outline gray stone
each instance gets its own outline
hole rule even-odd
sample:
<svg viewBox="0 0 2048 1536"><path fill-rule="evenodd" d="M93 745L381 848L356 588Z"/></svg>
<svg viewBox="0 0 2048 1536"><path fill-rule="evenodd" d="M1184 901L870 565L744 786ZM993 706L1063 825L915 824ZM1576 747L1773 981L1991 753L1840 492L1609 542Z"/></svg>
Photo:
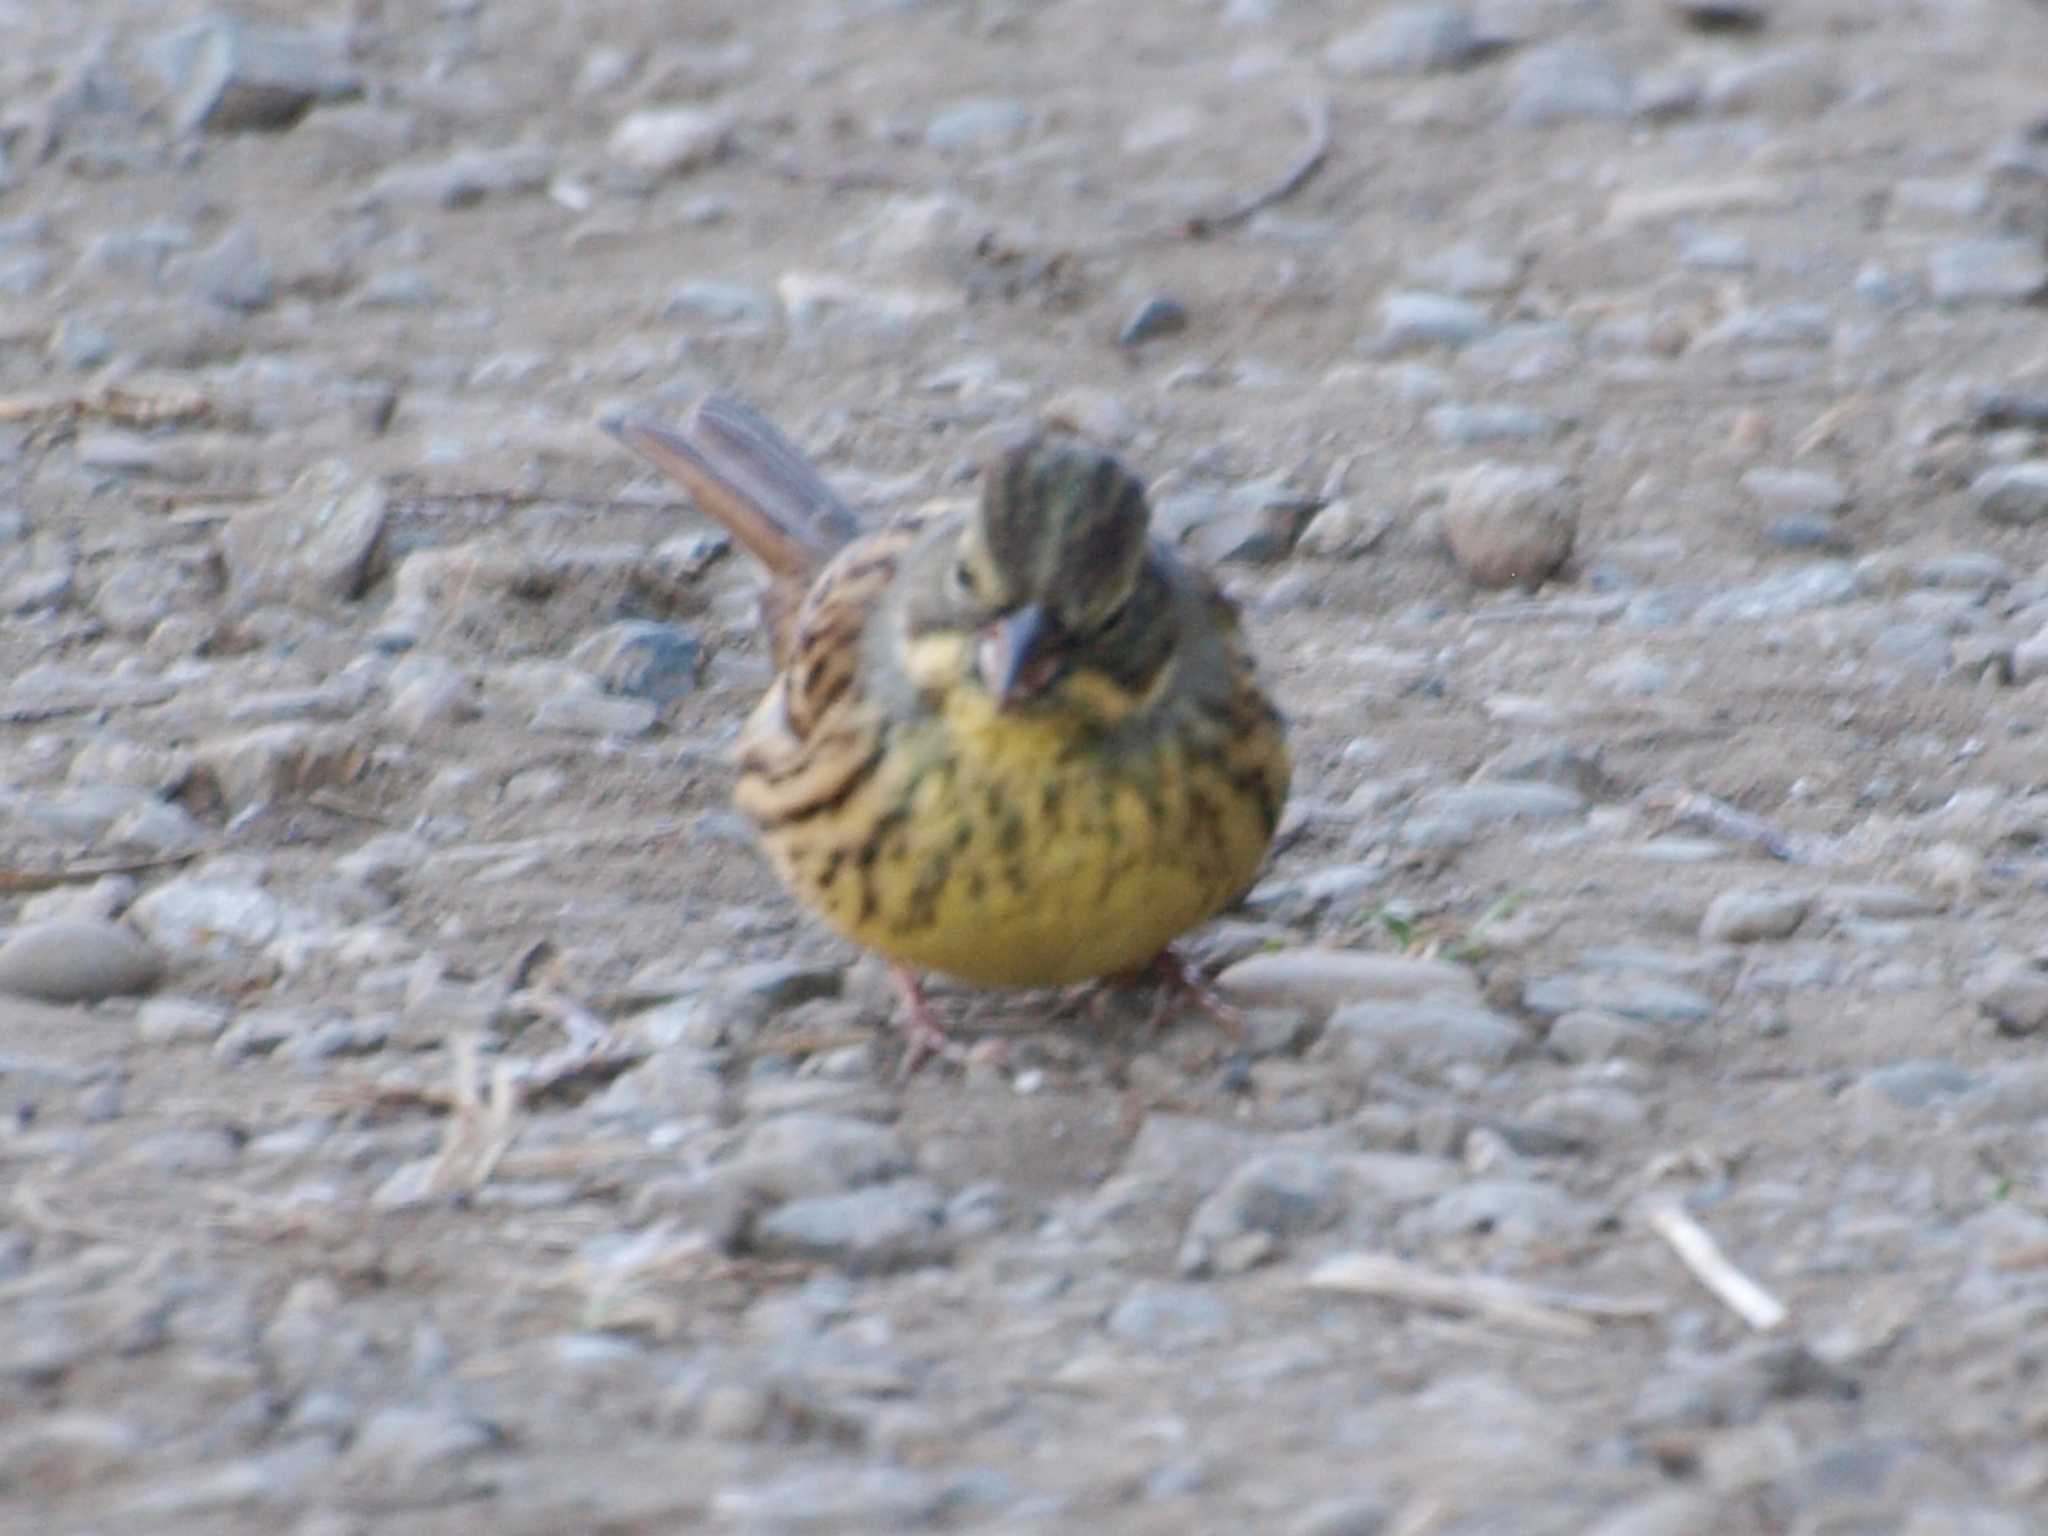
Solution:
<svg viewBox="0 0 2048 1536"><path fill-rule="evenodd" d="M1816 553L1839 554L1848 552L1853 546L1848 534L1828 516L1813 514L1793 514L1770 519L1763 531L1764 540L1772 547L1794 553Z"/></svg>
<svg viewBox="0 0 2048 1536"><path fill-rule="evenodd" d="M1421 1229L1439 1242L1481 1233L1517 1243L1540 1242L1585 1236L1600 1222L1603 1213L1553 1185L1522 1179L1477 1180L1440 1196L1417 1215Z"/></svg>
<svg viewBox="0 0 2048 1536"><path fill-rule="evenodd" d="M1454 446L1472 446L1505 442L1543 442L1559 436L1563 424L1553 415L1530 407L1507 404L1471 405L1447 403L1431 408L1426 419L1431 432L1440 442Z"/></svg>
<svg viewBox="0 0 2048 1536"><path fill-rule="evenodd" d="M1408 275L1427 289L1467 298L1496 296L1511 291L1522 279L1523 261L1467 241L1444 248L1408 265Z"/></svg>
<svg viewBox="0 0 2048 1536"><path fill-rule="evenodd" d="M1672 670L1639 651L1629 651L1616 656L1589 669L1586 674L1587 683L1606 692L1621 697L1654 697L1667 692L1672 684Z"/></svg>
<svg viewBox="0 0 2048 1536"><path fill-rule="evenodd" d="M187 250L192 246L194 237L190 228L181 224L151 224L137 228L116 230L96 237L87 248L82 264L86 269L110 275L139 278L154 286L160 280L167 262L175 253Z"/></svg>
<svg viewBox="0 0 2048 1536"><path fill-rule="evenodd" d="M1847 509L1849 496L1838 479L1822 472L1758 467L1744 473L1740 482L1744 491L1766 511L1786 514L1835 515Z"/></svg>
<svg viewBox="0 0 2048 1536"><path fill-rule="evenodd" d="M233 513L220 534L220 545L237 601L250 605L272 601L326 603L357 598L378 572L388 518L388 498L380 483L363 478L345 461L329 459L303 470L282 498L251 504Z"/></svg>
<svg viewBox="0 0 2048 1536"><path fill-rule="evenodd" d="M913 1171L910 1155L892 1129L863 1120L828 1114L798 1113L778 1116L760 1123L749 1133L732 1166L745 1186L779 1201L836 1194L902 1177Z"/></svg>
<svg viewBox="0 0 2048 1536"><path fill-rule="evenodd" d="M1202 1287L1146 1281L1134 1285L1109 1313L1105 1326L1114 1337L1157 1350L1179 1350L1222 1340L1232 1327L1229 1306L1213 1292Z"/></svg>
<svg viewBox="0 0 2048 1536"><path fill-rule="evenodd" d="M580 642L569 656L571 664L595 677L608 692L664 706L696 690L704 658L704 646L695 632L678 625L631 618L617 622Z"/></svg>
<svg viewBox="0 0 2048 1536"><path fill-rule="evenodd" d="M1848 602L1860 594L1861 586L1852 568L1843 561L1826 561L1721 591L1703 602L1694 613L1694 623L1705 626L1750 623L1765 620L1787 618Z"/></svg>
<svg viewBox="0 0 2048 1536"><path fill-rule="evenodd" d="M807 340L839 335L898 342L922 323L958 308L958 296L925 288L891 287L860 283L835 274L788 271L778 277L776 288L788 327Z"/></svg>
<svg viewBox="0 0 2048 1536"><path fill-rule="evenodd" d="M1319 1017L1350 1003L1432 999L1476 1003L1480 989L1471 971L1445 961L1327 949L1296 949L1256 955L1229 966L1215 980L1219 989L1235 1002L1248 1007L1300 1007Z"/></svg>
<svg viewBox="0 0 2048 1536"><path fill-rule="evenodd" d="M796 1199L762 1216L752 1227L750 1247L767 1256L826 1261L855 1274L885 1272L943 1261L951 1252L952 1236L945 1227L945 1199L936 1187L924 1180L910 1179L866 1187L849 1193Z"/></svg>
<svg viewBox="0 0 2048 1536"><path fill-rule="evenodd" d="M1704 1536L1727 1528L1722 1502L1701 1491L1679 1488L1652 1493L1616 1509L1585 1529L1585 1536Z"/></svg>
<svg viewBox="0 0 2048 1536"><path fill-rule="evenodd" d="M425 736L478 717L482 709L476 685L466 673L437 658L417 658L420 664L395 670L389 682L389 694L385 716L407 736Z"/></svg>
<svg viewBox="0 0 2048 1536"><path fill-rule="evenodd" d="M1341 1160L1341 1171L1352 1202L1387 1209L1411 1206L1437 1197L1462 1183L1465 1175L1459 1164L1450 1158L1407 1152L1361 1152L1348 1155Z"/></svg>
<svg viewBox="0 0 2048 1536"><path fill-rule="evenodd" d="M199 571L179 560L159 560L121 563L110 570L92 595L91 609L116 632L132 638L147 635L166 619L199 606L208 594L206 581Z"/></svg>
<svg viewBox="0 0 2048 1536"><path fill-rule="evenodd" d="M74 595L78 563L77 548L70 538L38 533L29 535L8 547L0 549L0 614L27 615L63 606Z"/></svg>
<svg viewBox="0 0 2048 1536"><path fill-rule="evenodd" d="M844 967L826 962L765 961L728 967L718 979L717 992L723 996L741 1001L767 1015L781 1013L813 1001L840 997L845 987L846 973Z"/></svg>
<svg viewBox="0 0 2048 1536"><path fill-rule="evenodd" d="M2019 687L2048 676L2048 625L2038 633L2014 646L2011 655L2010 670L2012 682Z"/></svg>
<svg viewBox="0 0 2048 1536"><path fill-rule="evenodd" d="M2017 303L2034 299L2048 291L2048 253L2037 236L1971 238L1944 242L1928 255L1927 277L1930 294L1938 303L1957 305L1980 302Z"/></svg>
<svg viewBox="0 0 2048 1536"><path fill-rule="evenodd" d="M728 1090L722 1072L722 1057L714 1051L672 1046L654 1051L646 1062L621 1074L594 1103L593 1113L602 1117L627 1118L650 1115L715 1118L727 1104Z"/></svg>
<svg viewBox="0 0 2048 1536"><path fill-rule="evenodd" d="M1932 556L1915 563L1912 569L1913 580L1918 586L1939 590L1980 594L2002 590L2012 585L2013 573L2008 563L1994 553L1982 551L1965 551Z"/></svg>
<svg viewBox="0 0 2048 1536"><path fill-rule="evenodd" d="M1468 577L1482 586L1495 587L1517 584L1532 590L1554 573L1569 555L1577 534L1578 502L1561 471L1550 467L1483 462L1458 473L1450 483L1442 514L1443 532L1454 558Z"/></svg>
<svg viewBox="0 0 2048 1536"><path fill-rule="evenodd" d="M1234 1269L1233 1257L1263 1256L1264 1248L1244 1246L1240 1240L1253 1235L1279 1240L1318 1230L1335 1222L1342 1211L1343 1185L1336 1165L1325 1156L1305 1150L1285 1149L1264 1153L1243 1164L1195 1210L1185 1234L1177 1261L1180 1274L1193 1276Z"/></svg>
<svg viewBox="0 0 2048 1536"><path fill-rule="evenodd" d="M1380 306L1381 315L1380 344L1385 350L1431 346L1463 347L1484 333L1492 323L1485 307L1470 300L1421 291L1392 291L1383 296Z"/></svg>
<svg viewBox="0 0 2048 1536"><path fill-rule="evenodd" d="M220 1172L234 1165L240 1153L242 1141L235 1133L220 1127L189 1127L155 1132L135 1140L124 1149L124 1161L134 1166L171 1174L203 1174Z"/></svg>
<svg viewBox="0 0 2048 1536"><path fill-rule="evenodd" d="M1724 892L1711 903L1700 925L1703 942L1741 944L1786 938L1799 927L1813 903L1812 893L1771 886L1755 886Z"/></svg>
<svg viewBox="0 0 2048 1536"><path fill-rule="evenodd" d="M1366 1495L1352 1495L1318 1503L1305 1511L1287 1527L1287 1536L1381 1536L1390 1528L1393 1517L1393 1506L1382 1498Z"/></svg>
<svg viewBox="0 0 2048 1536"><path fill-rule="evenodd" d="M105 1480L125 1476L142 1455L147 1441L137 1427L125 1420L90 1412L21 1413L0 1440L0 1478L17 1487L34 1486L51 1490L91 1490Z"/></svg>
<svg viewBox="0 0 2048 1536"><path fill-rule="evenodd" d="M1568 1061L1587 1063L1619 1058L1653 1060L1664 1054L1664 1044L1656 1035L1623 1016L1592 1009L1580 1009L1557 1017L1545 1038L1548 1050Z"/></svg>
<svg viewBox="0 0 2048 1536"><path fill-rule="evenodd" d="M12 298L26 299L42 291L48 284L54 272L55 264L53 258L41 252L26 252L0 258L0 295Z"/></svg>
<svg viewBox="0 0 2048 1536"><path fill-rule="evenodd" d="M664 317L712 322L720 325L762 331L776 324L780 315L780 305L773 297L745 284L713 279L694 279L684 283L673 292L664 308Z"/></svg>
<svg viewBox="0 0 2048 1536"><path fill-rule="evenodd" d="M607 143L609 156L630 168L664 176L684 174L712 164L725 153L733 124L723 111L689 106L666 106L635 111L618 124Z"/></svg>
<svg viewBox="0 0 2048 1536"><path fill-rule="evenodd" d="M1472 1060L1489 1066L1503 1064L1527 1042L1525 1034L1512 1020L1483 1007L1436 1001L1350 1003L1336 1010L1331 1016L1317 1055L1344 1061L1356 1071L1368 1073L1394 1065L1415 1069Z"/></svg>
<svg viewBox="0 0 2048 1536"><path fill-rule="evenodd" d="M334 1444L320 1437L308 1437L273 1450L191 1470L177 1470L119 1498L109 1506L120 1522L132 1528L166 1530L194 1524L186 1516L208 1516L202 1528L219 1530L223 1513L235 1510L262 1511L273 1519L303 1504L306 1482L335 1459ZM246 1398L253 1408L257 1399Z"/></svg>
<svg viewBox="0 0 2048 1536"><path fill-rule="evenodd" d="M1073 432L1103 445L1126 446L1136 437L1141 425L1139 418L1120 396L1108 390L1086 386L1078 386L1061 392L1046 403L1041 417L1046 425Z"/></svg>
<svg viewBox="0 0 2048 1536"><path fill-rule="evenodd" d="M1979 1086L1979 1078L1949 1062L1924 1060L1893 1063L1867 1072L1861 1081L1864 1088L1899 1106L1916 1109L1924 1108L1971 1093Z"/></svg>
<svg viewBox="0 0 2048 1536"><path fill-rule="evenodd" d="M1367 506L1347 497L1328 502L1313 515L1297 541L1296 548L1301 554L1330 559L1351 559L1370 552L1382 542L1394 526L1393 515L1382 505Z"/></svg>
<svg viewBox="0 0 2048 1536"><path fill-rule="evenodd" d="M215 16L164 45L163 60L180 84L172 121L178 133L272 131L291 128L318 102L350 99L362 93L362 79L347 63L345 35L340 29L256 25L230 16Z"/></svg>
<svg viewBox="0 0 2048 1536"><path fill-rule="evenodd" d="M1804 1342L1772 1340L1703 1359L1691 1368L1650 1378L1639 1395L1632 1418L1645 1429L1752 1424L1770 1405L1806 1398L1846 1403L1860 1396L1861 1387L1854 1377L1818 1358Z"/></svg>
<svg viewBox="0 0 2048 1536"><path fill-rule="evenodd" d="M1852 284L1853 291L1859 299L1870 305L1889 308L1908 302L1912 296L1911 284L1880 263L1870 262L1859 268Z"/></svg>
<svg viewBox="0 0 2048 1536"><path fill-rule="evenodd" d="M1517 59L1509 74L1507 120L1519 126L1542 126L1575 121L1623 121L1633 114L1634 104L1631 82L1619 57L1604 46L1572 42L1537 45Z"/></svg>
<svg viewBox="0 0 2048 1536"><path fill-rule="evenodd" d="M1337 73L1349 75L1421 75L1452 70L1479 61L1499 45L1479 35L1467 8L1446 4L1409 4L1385 7L1371 24L1336 38L1324 50L1324 61Z"/></svg>
<svg viewBox="0 0 2048 1536"><path fill-rule="evenodd" d="M1757 260L1750 242L1740 235L1722 231L1691 230L1684 233L1679 254L1680 265L1694 270L1733 272L1748 272L1754 268Z"/></svg>
<svg viewBox="0 0 2048 1536"><path fill-rule="evenodd" d="M299 1033L287 1043L287 1053L292 1059L304 1062L317 1062L373 1054L385 1048L391 1038L393 1021L390 1017L374 1016L362 1018L344 1018L327 1020ZM216 1044L216 1053L225 1056L227 1036Z"/></svg>
<svg viewBox="0 0 2048 1536"><path fill-rule="evenodd" d="M1895 219L1902 216L1930 223L1955 223L1972 221L1982 216L1990 204L1990 187L1982 177L1942 178L1914 178L1899 179L1891 188L1889 208Z"/></svg>
<svg viewBox="0 0 2048 1536"><path fill-rule="evenodd" d="M268 1056L288 1046L296 1046L332 1020L325 1012L291 1006L276 1006L241 1009L213 1043L214 1054L224 1060Z"/></svg>
<svg viewBox="0 0 2048 1536"><path fill-rule="evenodd" d="M2030 957L2008 954L1994 957L1972 981L1968 990L1973 1000L1992 1019L2002 1034L2025 1035L2048 1029L2048 966Z"/></svg>
<svg viewBox="0 0 2048 1536"><path fill-rule="evenodd" d="M721 1488L710 1501L711 1514L721 1528L763 1536L798 1536L803 1533L916 1531L935 1528L958 1511L963 1501L950 1481L895 1466L867 1464L849 1467L803 1468L750 1484Z"/></svg>
<svg viewBox="0 0 2048 1536"><path fill-rule="evenodd" d="M1826 308L1816 303L1794 303L1737 309L1694 343L1696 348L1818 349L1829 345L1835 328Z"/></svg>
<svg viewBox="0 0 2048 1536"><path fill-rule="evenodd" d="M1986 1073L1981 1092L1972 1096L1969 1102L1971 1119L1979 1123L2030 1122L2048 1114L2048 1060L2020 1060L2006 1063Z"/></svg>
<svg viewBox="0 0 2048 1536"><path fill-rule="evenodd" d="M138 1010L136 1018L137 1039L145 1044L209 1043L228 1026L229 1011L225 1006L182 998L154 998L144 1002Z"/></svg>
<svg viewBox="0 0 2048 1536"><path fill-rule="evenodd" d="M976 153L1011 149L1022 143L1030 129L1032 118L1029 109L1018 101L1005 98L973 98L955 102L932 115L923 134L928 147L943 153Z"/></svg>
<svg viewBox="0 0 2048 1536"><path fill-rule="evenodd" d="M377 1481L403 1484L429 1470L503 1448L506 1438L495 1425L445 1408L420 1406L394 1406L378 1410L361 1421L348 1450L348 1465L354 1472Z"/></svg>
<svg viewBox="0 0 2048 1536"><path fill-rule="evenodd" d="M1501 781L1467 784L1432 792L1416 801L1402 830L1401 841L1409 846L1441 846L1449 828L1458 832L1451 842L1460 846L1485 831L1504 826L1552 821L1576 816L1585 809L1584 798L1572 789L1550 783Z"/></svg>
<svg viewBox="0 0 2048 1536"><path fill-rule="evenodd" d="M249 224L238 224L227 232L215 245L193 256L184 266L185 275L196 292L211 302L235 312L255 312L269 307L275 298L275 284L269 265L264 261L255 229Z"/></svg>
<svg viewBox="0 0 2048 1536"><path fill-rule="evenodd" d="M358 739L348 729L287 722L208 740L195 749L194 776L212 790L232 811L346 781L361 766L363 749Z"/></svg>
<svg viewBox="0 0 2048 1536"><path fill-rule="evenodd" d="M1523 1006L1540 1015L1561 1015L1584 1009L1609 1012L1643 1023L1677 1025L1698 1023L1712 1016L1715 1004L1693 989L1668 978L1616 971L1583 971L1529 981L1523 989Z"/></svg>
<svg viewBox="0 0 2048 1536"><path fill-rule="evenodd" d="M1184 305L1170 295L1154 294L1142 300L1120 329L1117 338L1119 345L1130 347L1152 339L1181 333L1187 327L1188 315Z"/></svg>
<svg viewBox="0 0 2048 1536"><path fill-rule="evenodd" d="M352 296L353 306L364 309L431 309L440 303L440 293L430 277L417 269L400 267L380 270L371 274Z"/></svg>
<svg viewBox="0 0 2048 1536"><path fill-rule="evenodd" d="M17 926L0 945L0 993L59 1003L82 1002L149 991L161 974L161 961L148 945L127 928L116 923L55 921Z"/></svg>
<svg viewBox="0 0 2048 1536"><path fill-rule="evenodd" d="M1545 1155L1552 1149L1579 1150L1638 1131L1649 1119L1649 1111L1642 1097L1624 1088L1585 1083L1540 1095L1529 1101L1518 1120L1498 1127L1513 1149L1531 1155Z"/></svg>
<svg viewBox="0 0 2048 1536"><path fill-rule="evenodd" d="M1272 564L1287 558L1320 502L1275 481L1261 481L1239 486L1222 495L1194 492L1169 497L1154 510L1153 528L1191 551L1203 564Z"/></svg>
<svg viewBox="0 0 2048 1536"><path fill-rule="evenodd" d="M142 434L116 429L92 429L80 434L73 447L74 458L81 468L122 475L158 475L167 479L197 478L189 473L180 474L180 465L164 451L164 445Z"/></svg>
<svg viewBox="0 0 2048 1536"><path fill-rule="evenodd" d="M1929 676L1941 676L1954 664L1948 628L1945 624L1920 621L1906 621L1885 625L1873 640L1871 650L1873 656L1901 664Z"/></svg>
<svg viewBox="0 0 2048 1536"><path fill-rule="evenodd" d="M592 690L573 690L542 701L531 718L530 729L541 734L628 738L643 735L653 728L660 714L657 705L642 699L607 696Z"/></svg>
<svg viewBox="0 0 2048 1536"><path fill-rule="evenodd" d="M2014 464L1996 466L1982 472L1971 482L1970 495L1980 515L1994 524L2017 527L2029 527L2048 521L2048 459L2034 459Z"/></svg>
<svg viewBox="0 0 2048 1536"><path fill-rule="evenodd" d="M489 199L534 193L543 190L554 173L555 155L543 148L515 147L489 150L465 149L438 160L396 166L377 177L369 189L368 202L427 205L452 209L472 206Z"/></svg>
<svg viewBox="0 0 2048 1536"><path fill-rule="evenodd" d="M1822 112L1841 98L1842 88L1819 49L1792 48L1735 60L1718 68L1708 77L1701 100L1709 110L1724 113L1762 113L1778 118L1809 116Z"/></svg>
<svg viewBox="0 0 2048 1536"><path fill-rule="evenodd" d="M142 896L130 910L130 919L160 949L176 957L217 958L262 947L277 936L286 923L286 907L261 887L247 881L212 878L200 872L174 880Z"/></svg>

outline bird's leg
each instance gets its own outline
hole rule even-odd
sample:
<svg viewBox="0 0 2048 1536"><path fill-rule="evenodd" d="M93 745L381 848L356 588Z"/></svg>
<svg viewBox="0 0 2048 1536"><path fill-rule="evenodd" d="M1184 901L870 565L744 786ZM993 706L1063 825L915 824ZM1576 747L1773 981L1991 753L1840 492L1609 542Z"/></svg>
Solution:
<svg viewBox="0 0 2048 1536"><path fill-rule="evenodd" d="M1157 1034L1187 1005L1191 1004L1209 1015L1234 1044L1240 1044L1246 1039L1246 1028L1242 1014L1172 948L1168 946L1145 969L1160 987L1160 995L1149 1024L1151 1033Z"/></svg>
<svg viewBox="0 0 2048 1536"><path fill-rule="evenodd" d="M905 1054L898 1073L898 1081L907 1080L929 1054L957 1062L965 1060L966 1050L947 1033L934 1015L917 974L907 966L891 961L888 969L902 1003L901 1025L906 1039Z"/></svg>

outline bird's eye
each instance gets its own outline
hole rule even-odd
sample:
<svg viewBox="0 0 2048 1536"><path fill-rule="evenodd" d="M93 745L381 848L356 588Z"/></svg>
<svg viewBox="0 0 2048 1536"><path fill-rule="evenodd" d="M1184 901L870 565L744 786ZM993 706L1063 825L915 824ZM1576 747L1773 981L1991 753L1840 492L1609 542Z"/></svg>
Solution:
<svg viewBox="0 0 2048 1536"><path fill-rule="evenodd" d="M976 578L972 567L966 559L962 558L954 566L951 573L953 586L960 595L972 597L976 590Z"/></svg>

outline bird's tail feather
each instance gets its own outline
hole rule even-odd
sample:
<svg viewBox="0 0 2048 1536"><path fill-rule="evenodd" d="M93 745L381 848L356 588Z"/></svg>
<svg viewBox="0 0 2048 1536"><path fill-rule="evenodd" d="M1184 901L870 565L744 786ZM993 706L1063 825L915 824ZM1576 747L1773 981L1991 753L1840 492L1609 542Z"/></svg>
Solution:
<svg viewBox="0 0 2048 1536"><path fill-rule="evenodd" d="M723 524L765 567L776 584L803 590L837 551L860 532L859 520L803 455L769 420L728 395L710 394L699 400L680 427L673 427L645 412L628 412L603 419L603 429L645 457L688 490L700 508Z"/></svg>

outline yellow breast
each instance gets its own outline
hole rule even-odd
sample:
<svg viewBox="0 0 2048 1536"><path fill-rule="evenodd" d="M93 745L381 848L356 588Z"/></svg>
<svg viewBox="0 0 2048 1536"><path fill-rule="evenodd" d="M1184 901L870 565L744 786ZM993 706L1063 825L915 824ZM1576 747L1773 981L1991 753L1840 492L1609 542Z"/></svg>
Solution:
<svg viewBox="0 0 2048 1536"><path fill-rule="evenodd" d="M1169 942L1234 899L1250 881L1271 839L1270 812L1285 788L1288 762L1276 728L1259 739L1205 740L1196 733L1163 733L1138 748L1113 750L1075 730L1073 718L998 712L984 694L961 688L936 716L850 734L829 773L812 766L808 814L790 817L784 787L742 777L737 802L762 825L764 843L796 897L844 936L896 960L986 986L1053 986L1133 970L1151 961Z"/></svg>

